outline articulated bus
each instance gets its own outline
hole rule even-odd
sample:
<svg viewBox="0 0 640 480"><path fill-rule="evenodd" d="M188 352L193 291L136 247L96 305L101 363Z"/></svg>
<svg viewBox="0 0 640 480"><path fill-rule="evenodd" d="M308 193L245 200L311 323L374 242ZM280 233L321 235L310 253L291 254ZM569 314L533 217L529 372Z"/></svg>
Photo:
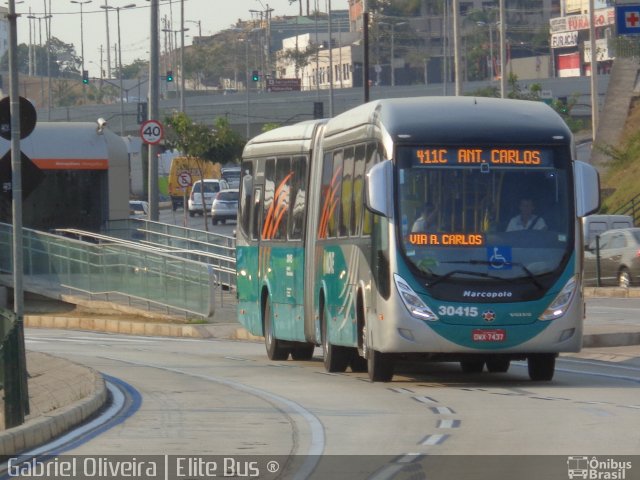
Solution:
<svg viewBox="0 0 640 480"><path fill-rule="evenodd" d="M459 362L464 372L507 372L512 360L526 360L531 380L552 380L557 354L581 350L584 308L581 278L583 249L581 218L599 208L598 174L592 166L576 161L572 134L559 115L542 102L466 97L428 97L379 100L359 106L330 120L315 120L279 128L255 137L245 147L242 163L237 240L237 280L239 321L253 334L263 336L270 360L311 359L315 346L322 345L325 369L331 372L366 371L372 381L391 381L399 358ZM533 227L515 229L509 224L523 202L534 208ZM414 223L426 203L435 211L430 225Z"/></svg>

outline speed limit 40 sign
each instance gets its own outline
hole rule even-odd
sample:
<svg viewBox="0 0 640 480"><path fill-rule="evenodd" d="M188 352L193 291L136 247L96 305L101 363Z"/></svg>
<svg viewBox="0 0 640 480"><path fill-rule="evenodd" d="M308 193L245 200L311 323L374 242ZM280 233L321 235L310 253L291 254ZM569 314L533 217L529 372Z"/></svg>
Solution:
<svg viewBox="0 0 640 480"><path fill-rule="evenodd" d="M140 131L140 135L143 141L148 144L155 144L160 142L163 137L163 129L162 125L159 121L153 120L148 120L141 125Z"/></svg>

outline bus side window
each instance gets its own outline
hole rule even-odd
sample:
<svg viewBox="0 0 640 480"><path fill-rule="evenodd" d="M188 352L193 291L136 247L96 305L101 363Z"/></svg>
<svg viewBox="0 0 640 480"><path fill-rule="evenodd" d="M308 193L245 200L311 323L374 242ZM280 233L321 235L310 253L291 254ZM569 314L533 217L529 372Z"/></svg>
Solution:
<svg viewBox="0 0 640 480"><path fill-rule="evenodd" d="M337 150L333 156L333 169L329 195L328 228L328 237L333 238L337 237L341 211L341 190L342 174L344 154L343 150Z"/></svg>
<svg viewBox="0 0 640 480"><path fill-rule="evenodd" d="M360 236L362 229L362 222L364 195L364 175L366 151L365 145L358 145L355 150L355 159L353 181L353 187L352 206L350 232L352 236Z"/></svg>
<svg viewBox="0 0 640 480"><path fill-rule="evenodd" d="M292 167L293 175L291 181L291 216L289 224L289 239L297 240L302 238L305 222L307 205L306 204L307 160L306 156L297 156L292 158Z"/></svg>
<svg viewBox="0 0 640 480"><path fill-rule="evenodd" d="M328 215L330 211L330 202L331 180L333 163L332 162L332 154L328 152L323 155L322 176L322 181L320 193L320 206L317 235L320 240L328 237Z"/></svg>
<svg viewBox="0 0 640 480"><path fill-rule="evenodd" d="M291 164L291 159L287 157L277 159L276 170L275 183L274 202L272 208L271 218L266 220L270 221L270 238L278 240L286 240L287 229L290 213L290 195L292 171Z"/></svg>
<svg viewBox="0 0 640 480"><path fill-rule="evenodd" d="M275 158L271 158L266 161L265 166L265 176L263 210L262 212L261 239L269 239L270 215L273 209L275 189Z"/></svg>
<svg viewBox="0 0 640 480"><path fill-rule="evenodd" d="M241 228L245 235L249 234L250 225L251 203L253 191L253 183L252 179L253 165L251 161L246 161L242 163L242 180L240 183L240 192L239 219Z"/></svg>
<svg viewBox="0 0 640 480"><path fill-rule="evenodd" d="M353 181L354 157L354 147L349 147L344 150L344 157L342 183L341 202L339 228L339 232L338 233L340 237L348 237L350 228L352 211Z"/></svg>
<svg viewBox="0 0 640 480"><path fill-rule="evenodd" d="M379 155L377 149L376 143L371 143L367 145L365 175L379 160ZM370 236L372 232L373 225L372 218L372 214L366 207L364 210L363 222L363 226L362 230L364 236Z"/></svg>
<svg viewBox="0 0 640 480"><path fill-rule="evenodd" d="M252 219L253 223L251 232L251 236L252 240L258 240L262 228L262 220L261 216L262 208L262 191L260 187L255 187L253 194L253 212Z"/></svg>

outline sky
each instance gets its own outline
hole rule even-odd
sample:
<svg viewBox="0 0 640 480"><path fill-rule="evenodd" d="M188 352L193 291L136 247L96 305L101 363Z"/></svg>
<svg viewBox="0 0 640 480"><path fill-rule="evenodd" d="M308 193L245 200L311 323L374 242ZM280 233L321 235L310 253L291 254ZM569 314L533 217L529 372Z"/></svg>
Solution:
<svg viewBox="0 0 640 480"><path fill-rule="evenodd" d="M116 7L120 7L120 27L123 66L137 59L147 59L149 55L150 2L143 0L92 0L82 6L82 23L83 27L85 67L91 77L100 77L101 49L103 47L102 60L103 69L106 70L107 21L105 11L101 6L107 5L114 8L109 9L109 40L112 69L116 60L115 49L118 42L118 35ZM183 0L185 15L185 45L192 44L192 36L198 36L198 20L203 36L218 32L236 23L238 19L248 20L260 16L249 10L262 11L273 9L272 16L299 14L299 3L290 4L288 0L203 0ZM46 21L41 18L45 13L45 1L48 9L51 4L51 35L75 46L77 55L82 54L80 5L69 0L15 0L16 10L21 16L18 21L18 43L29 43L29 31L31 26L32 43L38 44L46 40ZM169 29L180 31L180 0L160 0L160 29L164 29L161 18L174 19ZM332 10L347 9L348 0L332 0ZM317 1L320 11L325 11L326 0L311 0L312 9ZM180 33L174 33L173 37L180 44ZM28 20L29 11L38 19ZM163 48L164 36L161 31L161 48ZM132 4L136 6L126 9L122 8ZM303 5L306 14L306 1Z"/></svg>

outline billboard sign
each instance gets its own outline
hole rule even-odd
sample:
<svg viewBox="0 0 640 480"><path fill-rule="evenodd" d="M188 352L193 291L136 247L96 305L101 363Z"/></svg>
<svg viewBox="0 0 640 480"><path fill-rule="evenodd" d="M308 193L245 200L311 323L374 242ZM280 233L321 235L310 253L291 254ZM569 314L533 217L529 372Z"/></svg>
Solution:
<svg viewBox="0 0 640 480"><path fill-rule="evenodd" d="M555 33L551 35L551 48L557 48L574 47L578 45L578 31L571 31L569 32Z"/></svg>
<svg viewBox="0 0 640 480"><path fill-rule="evenodd" d="M557 33L565 31L573 31L586 30L590 28L590 14L578 14L576 15L572 15L550 19L550 27L551 33ZM601 27L615 24L615 8L611 7L605 9L595 10L594 16L595 18L595 27Z"/></svg>

